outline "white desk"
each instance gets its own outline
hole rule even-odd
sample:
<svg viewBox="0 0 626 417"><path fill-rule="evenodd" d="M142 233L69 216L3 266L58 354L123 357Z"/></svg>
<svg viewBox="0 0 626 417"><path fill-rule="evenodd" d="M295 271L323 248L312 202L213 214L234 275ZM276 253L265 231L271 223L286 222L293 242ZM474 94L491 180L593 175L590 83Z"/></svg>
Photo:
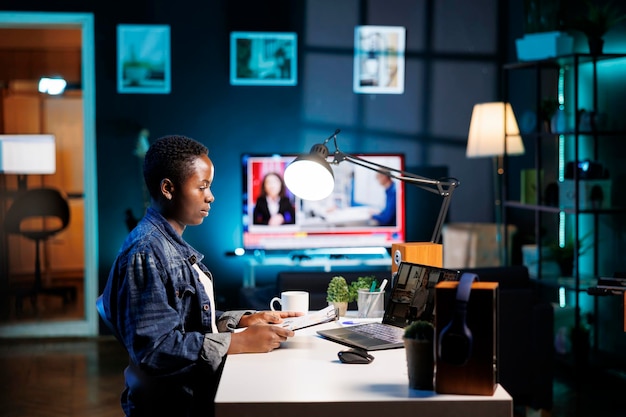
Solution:
<svg viewBox="0 0 626 417"><path fill-rule="evenodd" d="M280 417L295 416L299 417L340 416L377 417L417 415L421 417L437 416L492 417L513 417L513 402L511 397L500 385L493 396L440 395L430 391L409 390L404 349L397 349L371 352L376 359L368 365L350 365L339 362L337 352L347 347L324 339L315 333L321 326L330 327L341 325L334 322L296 331L295 337L284 343L282 347L270 353L256 354L230 355L227 359L216 397L216 417L262 417L273 416Z"/></svg>

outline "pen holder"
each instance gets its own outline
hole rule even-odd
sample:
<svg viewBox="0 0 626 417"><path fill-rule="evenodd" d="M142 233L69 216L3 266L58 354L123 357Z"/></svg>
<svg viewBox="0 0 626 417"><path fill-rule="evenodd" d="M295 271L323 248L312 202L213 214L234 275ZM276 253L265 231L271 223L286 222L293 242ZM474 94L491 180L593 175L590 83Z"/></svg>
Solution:
<svg viewBox="0 0 626 417"><path fill-rule="evenodd" d="M365 289L358 290L357 307L358 305L358 318L381 318L384 313L384 291L374 291L372 292Z"/></svg>

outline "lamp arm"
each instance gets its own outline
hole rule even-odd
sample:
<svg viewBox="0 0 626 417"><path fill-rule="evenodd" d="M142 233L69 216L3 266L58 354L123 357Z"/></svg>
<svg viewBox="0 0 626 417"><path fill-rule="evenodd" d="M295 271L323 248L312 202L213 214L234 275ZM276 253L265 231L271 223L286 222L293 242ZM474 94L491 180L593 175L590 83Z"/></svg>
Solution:
<svg viewBox="0 0 626 417"><path fill-rule="evenodd" d="M393 178L413 185L417 187L444 197L448 196L459 184L458 180L454 178L438 179L432 179L405 171L393 168L370 161L364 159L354 155L346 154L341 151L337 150L334 154L333 164L337 164L345 160L376 172L386 174Z"/></svg>
<svg viewBox="0 0 626 417"><path fill-rule="evenodd" d="M338 149L335 150L333 164L338 164L344 160L379 173L386 174L395 179L410 184L427 191L440 195L443 200L431 239L431 242L436 243L440 240L442 229L450 204L452 195L455 189L459 184L458 180L454 178L447 178L444 180L432 179L414 174L409 172L393 168L370 161L364 159L357 156L344 153ZM331 138L337 134L335 133Z"/></svg>

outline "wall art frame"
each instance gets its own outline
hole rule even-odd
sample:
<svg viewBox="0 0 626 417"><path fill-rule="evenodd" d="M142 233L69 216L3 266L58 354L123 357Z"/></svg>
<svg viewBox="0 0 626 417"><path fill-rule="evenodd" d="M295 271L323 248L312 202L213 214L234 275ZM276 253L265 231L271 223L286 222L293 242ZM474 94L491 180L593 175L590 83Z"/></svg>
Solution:
<svg viewBox="0 0 626 417"><path fill-rule="evenodd" d="M171 90L171 62L170 39L170 25L153 25L119 24L117 28L117 93L169 94Z"/></svg>
<svg viewBox="0 0 626 417"><path fill-rule="evenodd" d="M404 89L406 31L405 27L387 26L367 26L355 26L353 92L358 93L383 94L402 94Z"/></svg>
<svg viewBox="0 0 626 417"><path fill-rule="evenodd" d="M245 85L252 86L297 86L297 34L289 32L231 32L230 45L230 84L237 86Z"/></svg>

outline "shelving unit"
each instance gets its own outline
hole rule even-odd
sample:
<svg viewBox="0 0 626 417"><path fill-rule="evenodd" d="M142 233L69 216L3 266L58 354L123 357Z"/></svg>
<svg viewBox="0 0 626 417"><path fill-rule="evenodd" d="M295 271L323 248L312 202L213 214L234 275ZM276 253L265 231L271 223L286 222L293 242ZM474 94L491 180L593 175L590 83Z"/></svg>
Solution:
<svg viewBox="0 0 626 417"><path fill-rule="evenodd" d="M578 162L587 159L598 162L603 145L609 147L612 139L626 136L626 131L605 129L595 116L599 114L608 115L608 110L598 103L599 62L626 58L626 54L607 54L596 56L585 54L574 54L556 58L507 64L503 66L504 102L510 101L510 78L520 71L526 71L525 75L533 79L535 90L523 92L534 97L536 123L533 132L521 133L534 152L534 161L536 192L534 204L522 203L520 189L520 199L512 199L509 193L513 179L507 176L509 161L507 155L504 156L503 201L503 221L506 225L510 210L522 210L533 214L534 238L537 245L537 275L534 281L543 288L563 288L574 293L574 329L581 329L580 294L595 286L600 275L600 217L626 213L626 207L582 207L579 196L581 181L576 162L573 171L573 207L563 208L561 202L557 203L546 193L546 185L554 183L561 187L566 160L564 148L569 149L569 160ZM542 247L545 231L556 239L565 237L568 231L563 224L564 219L572 223L568 234L573 241L574 265L571 277L547 277L542 272ZM559 103L569 114L557 132L551 131L543 126L540 112L542 101L549 94L559 99ZM582 247L581 220L582 216L591 216L592 220L584 224L590 231L593 263L591 271L581 274L580 254ZM591 125L581 122L581 110L586 109L593 112ZM585 81L591 81L581 86L581 68L586 68ZM597 321L597 298L594 298L594 310ZM598 334L595 330L593 344L597 346ZM574 361L579 359L574 348ZM502 241L508 242L506 235Z"/></svg>

